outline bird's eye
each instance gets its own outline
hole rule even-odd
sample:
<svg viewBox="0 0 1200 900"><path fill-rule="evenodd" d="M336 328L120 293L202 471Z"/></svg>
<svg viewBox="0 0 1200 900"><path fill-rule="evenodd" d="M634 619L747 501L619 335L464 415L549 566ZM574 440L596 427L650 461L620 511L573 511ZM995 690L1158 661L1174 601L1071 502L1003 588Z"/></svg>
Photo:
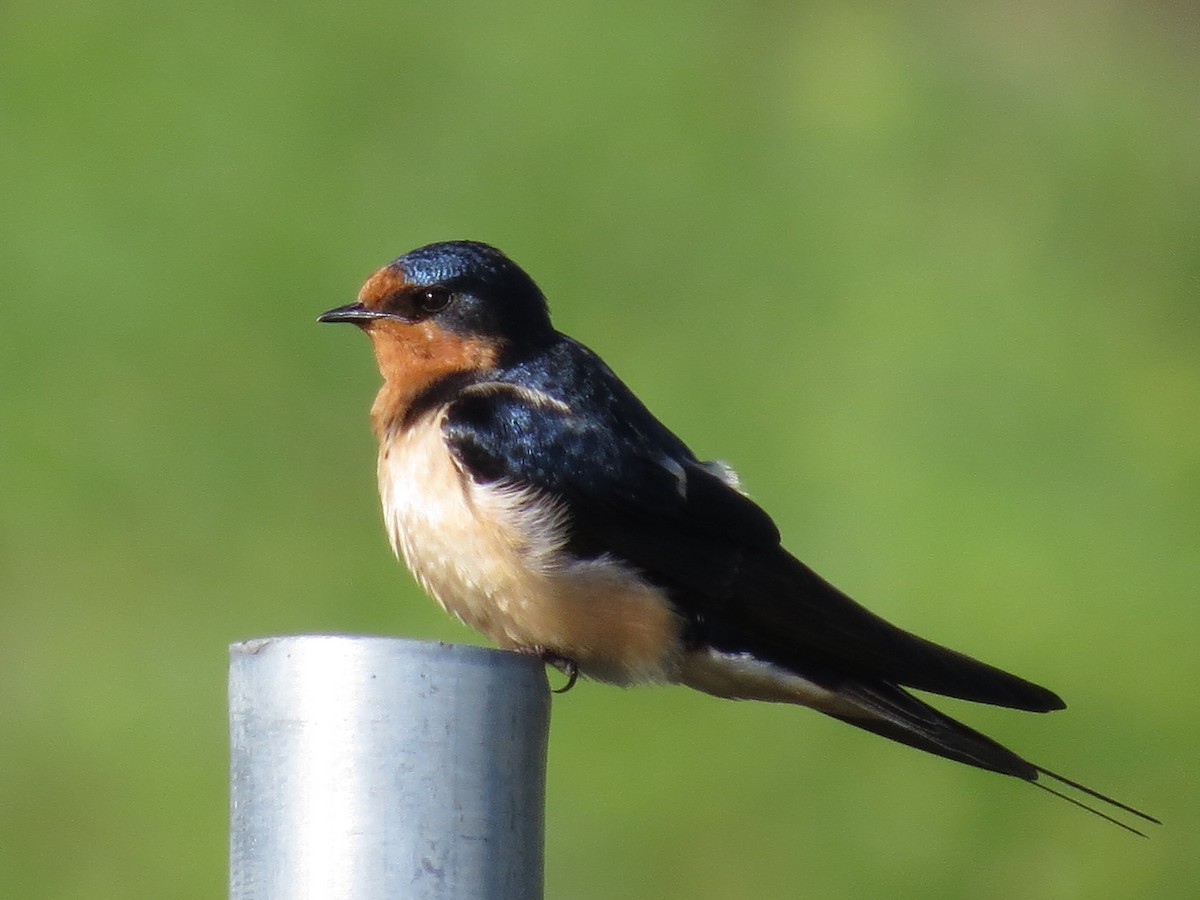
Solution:
<svg viewBox="0 0 1200 900"><path fill-rule="evenodd" d="M446 308L451 302L452 294L447 288L439 286L432 286L422 290L415 298L417 309L426 314L433 314Z"/></svg>

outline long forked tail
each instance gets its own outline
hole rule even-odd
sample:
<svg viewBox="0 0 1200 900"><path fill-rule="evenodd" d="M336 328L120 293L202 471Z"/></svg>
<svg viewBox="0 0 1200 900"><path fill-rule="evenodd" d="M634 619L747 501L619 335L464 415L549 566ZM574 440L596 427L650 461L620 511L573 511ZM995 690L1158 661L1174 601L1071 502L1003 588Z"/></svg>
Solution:
<svg viewBox="0 0 1200 900"><path fill-rule="evenodd" d="M1162 824L1160 819L1073 780L1060 775L1039 766L1035 766L1036 772L1082 793L1098 801L1130 814L1144 821L1158 825ZM1144 832L1124 822L1094 806L1047 785L1039 780L1031 780L1034 785L1125 830L1143 837L1148 837Z"/></svg>
<svg viewBox="0 0 1200 900"><path fill-rule="evenodd" d="M1144 832L1122 821L1101 807L1105 805L1150 823L1162 825L1159 819L1078 782L1030 762L983 734L949 717L903 690L890 684L860 685L841 685L838 693L863 710L863 716L834 714L836 718L885 737L959 762L1022 779L1129 832L1146 837ZM1095 806L1043 782L1038 776L1043 776L1096 801Z"/></svg>

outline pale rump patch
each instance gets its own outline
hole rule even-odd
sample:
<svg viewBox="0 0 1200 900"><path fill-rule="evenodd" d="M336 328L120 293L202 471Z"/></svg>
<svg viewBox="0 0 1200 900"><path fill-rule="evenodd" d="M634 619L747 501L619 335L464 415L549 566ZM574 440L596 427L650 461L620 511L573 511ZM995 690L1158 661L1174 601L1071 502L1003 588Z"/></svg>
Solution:
<svg viewBox="0 0 1200 900"><path fill-rule="evenodd" d="M709 648L700 648L685 655L681 663L679 681L687 686L722 698L794 703L837 715L864 715L863 708L837 694L787 670L746 653L728 653Z"/></svg>
<svg viewBox="0 0 1200 900"><path fill-rule="evenodd" d="M394 551L403 557L422 586L448 611L504 647L552 653L575 662L583 675L618 684L677 680L682 647L682 622L660 590L614 559L577 560L563 550L565 527L563 510L532 489L503 484L479 485L461 472L445 445L439 413L382 436L378 472L384 518Z"/></svg>

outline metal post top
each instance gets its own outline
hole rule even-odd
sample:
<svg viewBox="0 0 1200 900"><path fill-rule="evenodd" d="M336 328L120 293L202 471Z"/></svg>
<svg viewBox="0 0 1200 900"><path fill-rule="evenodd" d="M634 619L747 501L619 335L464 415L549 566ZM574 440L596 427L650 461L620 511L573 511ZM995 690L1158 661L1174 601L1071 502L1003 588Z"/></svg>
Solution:
<svg viewBox="0 0 1200 900"><path fill-rule="evenodd" d="M314 653L326 655L371 657L378 659L397 658L422 659L429 664L470 665L501 668L508 667L530 671L544 671L544 665L537 657L512 651L462 644L373 635L337 634L303 634L253 638L230 643L229 650L232 659L278 652L289 655Z"/></svg>
<svg viewBox="0 0 1200 900"><path fill-rule="evenodd" d="M536 900L542 896L543 811L550 696L544 664L536 656L471 646L373 636L297 635L246 640L231 645L229 674L231 787L230 896L234 900L261 898L387 900Z"/></svg>

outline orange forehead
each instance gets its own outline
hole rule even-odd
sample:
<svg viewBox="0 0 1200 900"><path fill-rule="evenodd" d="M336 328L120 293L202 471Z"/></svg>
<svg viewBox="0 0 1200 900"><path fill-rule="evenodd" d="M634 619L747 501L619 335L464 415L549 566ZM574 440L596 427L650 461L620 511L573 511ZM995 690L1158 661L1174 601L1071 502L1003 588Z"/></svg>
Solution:
<svg viewBox="0 0 1200 900"><path fill-rule="evenodd" d="M381 308L389 298L411 286L402 273L396 269L389 266L376 271L365 283L358 294L358 301L364 306L370 308Z"/></svg>

